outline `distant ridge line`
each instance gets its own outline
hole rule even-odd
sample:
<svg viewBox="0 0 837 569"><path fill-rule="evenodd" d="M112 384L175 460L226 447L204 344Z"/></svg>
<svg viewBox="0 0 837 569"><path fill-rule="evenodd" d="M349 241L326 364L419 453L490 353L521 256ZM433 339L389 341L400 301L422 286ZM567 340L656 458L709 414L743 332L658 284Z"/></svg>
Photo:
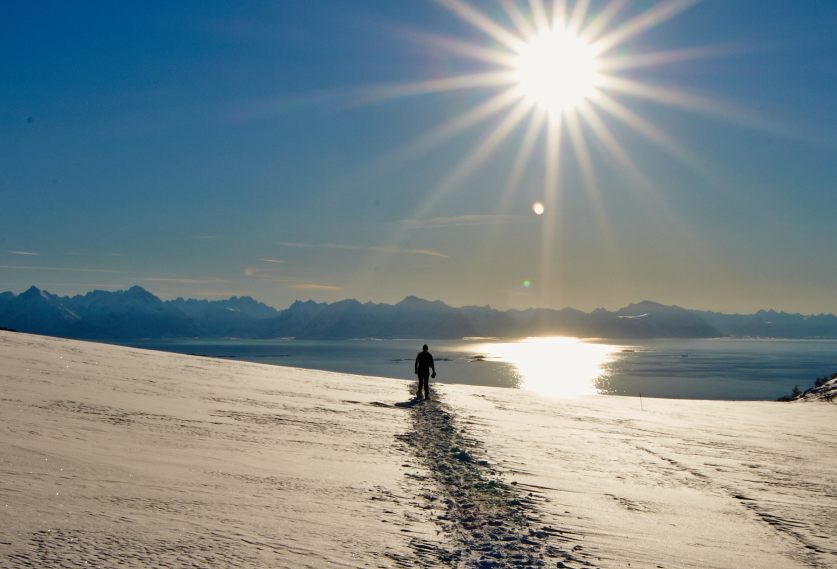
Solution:
<svg viewBox="0 0 837 569"><path fill-rule="evenodd" d="M500 311L487 306L452 307L439 300L429 301L411 295L393 305L348 299L332 303L296 300L288 309L278 310L248 296L212 301L180 298L164 301L139 286L117 291L96 290L83 295L59 297L33 286L21 294L0 293L0 327L30 333L78 339L117 340L148 338L343 339L370 338L389 339L422 338L426 339L501 338L536 336L567 336L583 338L623 339L744 337L749 338L837 338L837 316L832 314L804 315L762 310L750 315L691 310L644 300L612 312L601 308L588 313L568 307L560 310L537 308Z"/></svg>

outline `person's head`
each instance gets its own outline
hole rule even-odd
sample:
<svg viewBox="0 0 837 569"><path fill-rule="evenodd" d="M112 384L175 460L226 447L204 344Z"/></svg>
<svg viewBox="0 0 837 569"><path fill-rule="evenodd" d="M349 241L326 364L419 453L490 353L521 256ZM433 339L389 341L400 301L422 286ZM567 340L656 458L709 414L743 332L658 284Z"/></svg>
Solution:
<svg viewBox="0 0 837 569"><path fill-rule="evenodd" d="M428 346L425 344L424 346L423 344L422 350L425 352L429 351L428 350Z"/></svg>

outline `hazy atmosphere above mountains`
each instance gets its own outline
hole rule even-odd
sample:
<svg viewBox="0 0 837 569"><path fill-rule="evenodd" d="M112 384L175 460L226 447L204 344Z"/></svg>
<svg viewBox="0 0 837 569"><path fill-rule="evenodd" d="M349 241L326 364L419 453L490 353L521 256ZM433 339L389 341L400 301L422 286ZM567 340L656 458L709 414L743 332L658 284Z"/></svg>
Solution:
<svg viewBox="0 0 837 569"><path fill-rule="evenodd" d="M522 0L310 0L306 2L37 3L11 0L0 6L0 253L0 289L20 295L33 285L62 297L141 286L163 300L251 297L282 310L300 299L333 305L345 299L393 305L412 295L457 307L490 305L499 311L574 307L588 315L601 306L613 314L642 299L699 310L752 314L764 309L806 314L837 313L837 104L837 6L833 3L751 0L546 3L547 17ZM533 87L522 59L537 38L549 38L559 20L593 51L594 77L571 104L546 101ZM185 327L200 324L188 306L176 303ZM708 327L724 327L703 314ZM567 6L564 20L553 6Z"/></svg>

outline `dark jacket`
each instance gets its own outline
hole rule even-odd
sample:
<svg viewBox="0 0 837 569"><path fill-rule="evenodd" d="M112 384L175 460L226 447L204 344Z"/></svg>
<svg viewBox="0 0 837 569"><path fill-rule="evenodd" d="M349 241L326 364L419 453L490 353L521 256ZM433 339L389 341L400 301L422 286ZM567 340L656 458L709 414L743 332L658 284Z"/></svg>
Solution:
<svg viewBox="0 0 837 569"><path fill-rule="evenodd" d="M415 373L427 374L431 368L435 374L435 370L434 361L432 355L428 352L422 351L417 356L415 362Z"/></svg>

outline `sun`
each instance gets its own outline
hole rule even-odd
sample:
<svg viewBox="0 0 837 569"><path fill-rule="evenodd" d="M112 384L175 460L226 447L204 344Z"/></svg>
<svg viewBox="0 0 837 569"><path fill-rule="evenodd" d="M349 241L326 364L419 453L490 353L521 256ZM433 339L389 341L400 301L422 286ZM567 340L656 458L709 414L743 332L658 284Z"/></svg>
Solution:
<svg viewBox="0 0 837 569"><path fill-rule="evenodd" d="M548 295L560 225L569 213L560 204L568 188L561 156L572 157L581 175L581 184L605 240L611 240L607 211L599 188L599 163L603 159L620 168L632 185L658 200L656 188L631 157L631 145L622 144L616 135L629 129L703 176L702 162L653 121L632 108L634 102L643 100L727 119L735 115L728 107L684 90L631 77L632 70L676 64L693 59L723 55L725 50L704 46L638 53L632 47L633 39L702 2L698 0L651 0L642 3L620 0L483 0L479 3L495 5L487 12L475 7L475 0L434 0L438 4L485 36L483 41L465 41L459 38L416 32L407 36L449 55L469 61L471 72L373 88L364 98L370 102L402 97L472 90L486 94L472 106L380 158L381 168L412 160L481 125L492 124L421 199L411 217L415 220L426 219L439 212L444 200L467 185L467 180L511 140L518 140L506 179L496 182L502 186L496 212L504 215L520 206L517 195L540 184L542 195L533 207L542 224L540 290ZM392 237L396 244L407 237L407 224ZM536 159L543 162L542 176L533 172L531 165ZM569 145L571 155L562 149Z"/></svg>
<svg viewBox="0 0 837 569"><path fill-rule="evenodd" d="M519 47L519 53L514 62L514 78L518 85L519 91L527 101L544 109L551 115L557 115L573 109L595 94L596 88L602 83L596 49L571 31L561 28L555 28L541 33Z"/></svg>
<svg viewBox="0 0 837 569"><path fill-rule="evenodd" d="M413 214L417 219L430 214L516 132L521 142L503 190L500 208L508 206L529 171L529 162L539 151L545 159L542 202L551 217L560 210L552 206L562 190L559 160L564 139L569 142L594 207L601 209L596 168L588 143L594 142L641 185L647 183L610 126L620 122L685 162L697 163L679 144L651 121L631 109L625 102L640 99L713 114L713 102L683 91L630 78L630 70L666 65L721 53L707 48L691 48L632 54L626 44L639 35L678 15L703 0L664 0L638 8L626 0L601 0L594 10L590 0L496 0L497 9L489 15L465 0L435 0L438 4L485 35L488 43L468 42L455 38L416 32L411 37L446 53L479 63L474 72L371 89L367 95L369 102L408 96L478 89L489 94L488 98L381 158L388 165L409 160L487 121L496 124L437 183ZM621 22L619 14L629 12Z"/></svg>

